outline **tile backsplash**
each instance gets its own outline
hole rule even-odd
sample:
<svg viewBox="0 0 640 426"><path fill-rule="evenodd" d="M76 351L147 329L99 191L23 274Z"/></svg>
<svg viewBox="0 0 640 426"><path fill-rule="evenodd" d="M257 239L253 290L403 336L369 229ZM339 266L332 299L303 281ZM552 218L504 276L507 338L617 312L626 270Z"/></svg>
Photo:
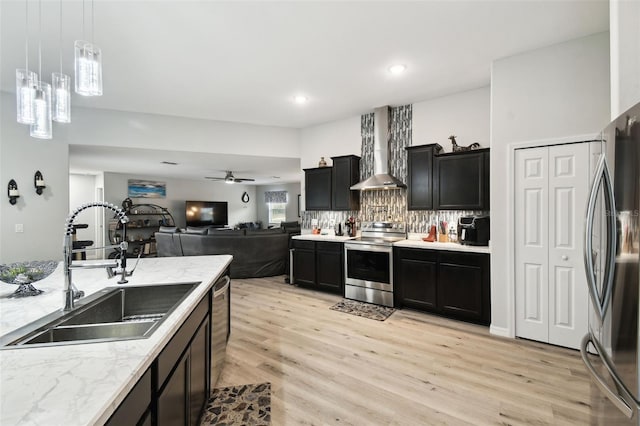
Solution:
<svg viewBox="0 0 640 426"><path fill-rule="evenodd" d="M451 226L457 224L458 218L462 216L488 214L488 211L407 211L407 190L402 188L397 190L369 190L360 192L360 210L347 212L341 211L302 211L302 228L311 228L311 219L317 219L319 228L329 228L331 223L343 223L351 216L356 217L358 222L388 220L406 222L408 233L428 233L429 225L436 225L441 221L445 221ZM412 145L412 105L390 108L389 172L403 182L407 182L407 152L405 148ZM362 139L360 169L360 179L364 180L373 174L373 125L374 113L361 116L361 133Z"/></svg>

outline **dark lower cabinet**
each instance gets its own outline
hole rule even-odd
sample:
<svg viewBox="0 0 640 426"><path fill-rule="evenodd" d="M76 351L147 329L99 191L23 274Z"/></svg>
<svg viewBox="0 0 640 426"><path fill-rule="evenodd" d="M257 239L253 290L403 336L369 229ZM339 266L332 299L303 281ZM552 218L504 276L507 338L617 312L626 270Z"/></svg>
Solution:
<svg viewBox="0 0 640 426"><path fill-rule="evenodd" d="M199 425L199 420L210 391L210 344L211 332L210 321L211 291L200 302L154 361L151 366L130 392L108 421L106 425L173 425L188 426Z"/></svg>
<svg viewBox="0 0 640 426"><path fill-rule="evenodd" d="M396 248L394 253L396 306L407 307L431 312L454 318L486 325L490 323L490 255L486 254L404 248Z"/></svg>
<svg viewBox="0 0 640 426"><path fill-rule="evenodd" d="M319 288L336 293L342 293L343 281L343 244L331 242L316 242L316 284Z"/></svg>
<svg viewBox="0 0 640 426"><path fill-rule="evenodd" d="M396 273L398 277L401 277L401 281L395 280L396 286L393 292L400 296L402 305L408 307L419 309L436 309L437 305L437 291L436 287L437 281L437 253L427 252L411 252L403 251L404 257L397 259Z"/></svg>
<svg viewBox="0 0 640 426"><path fill-rule="evenodd" d="M180 426L188 424L188 411L187 407L188 401L188 384L187 380L190 364L189 353L187 352L180 358L175 367L175 369L170 376L158 398L157 413L157 425L162 426Z"/></svg>
<svg viewBox="0 0 640 426"><path fill-rule="evenodd" d="M210 325L208 317L201 325L194 336L190 346L190 358L189 381L188 385L189 393L189 409L190 425L199 425L200 416L207 400L209 383L209 353L210 347L208 338L210 335Z"/></svg>
<svg viewBox="0 0 640 426"><path fill-rule="evenodd" d="M151 424L151 412L150 408L152 393L151 367L142 377L134 387L105 424L109 426L117 426L127 424Z"/></svg>
<svg viewBox="0 0 640 426"><path fill-rule="evenodd" d="M198 305L176 334L159 355L157 360L158 372L157 391L158 395L157 412L157 425L197 425L209 392L210 363L209 359L210 347L209 297L205 297Z"/></svg>
<svg viewBox="0 0 640 426"><path fill-rule="evenodd" d="M343 244L336 242L319 242L304 240L292 240L293 254L293 284L304 286L315 289L340 294L344 294L344 286L343 267L344 261Z"/></svg>
<svg viewBox="0 0 640 426"><path fill-rule="evenodd" d="M316 284L316 272L315 249L315 241L292 240L293 254L293 259L294 281L295 284L309 285L312 286Z"/></svg>

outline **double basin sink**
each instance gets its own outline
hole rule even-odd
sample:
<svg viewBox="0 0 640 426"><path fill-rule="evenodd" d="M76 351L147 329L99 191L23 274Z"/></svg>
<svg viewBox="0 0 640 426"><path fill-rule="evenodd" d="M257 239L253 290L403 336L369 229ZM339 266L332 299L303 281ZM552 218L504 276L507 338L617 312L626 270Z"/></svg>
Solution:
<svg viewBox="0 0 640 426"><path fill-rule="evenodd" d="M0 338L0 349L20 346L27 347L97 342L145 338L150 336L170 314L200 282L182 283L129 287L107 287L88 297L80 300L75 308L68 312L55 312Z"/></svg>

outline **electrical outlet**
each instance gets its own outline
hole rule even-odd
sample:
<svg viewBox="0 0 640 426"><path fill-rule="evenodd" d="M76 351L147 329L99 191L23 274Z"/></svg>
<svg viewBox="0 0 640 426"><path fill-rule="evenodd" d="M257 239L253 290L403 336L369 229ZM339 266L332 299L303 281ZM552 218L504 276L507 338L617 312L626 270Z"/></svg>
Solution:
<svg viewBox="0 0 640 426"><path fill-rule="evenodd" d="M329 225L331 228L335 227L335 223L336 224L334 219L332 219L331 221L330 219Z"/></svg>
<svg viewBox="0 0 640 426"><path fill-rule="evenodd" d="M15 224L15 232L18 233L23 233L24 231L23 224Z"/></svg>

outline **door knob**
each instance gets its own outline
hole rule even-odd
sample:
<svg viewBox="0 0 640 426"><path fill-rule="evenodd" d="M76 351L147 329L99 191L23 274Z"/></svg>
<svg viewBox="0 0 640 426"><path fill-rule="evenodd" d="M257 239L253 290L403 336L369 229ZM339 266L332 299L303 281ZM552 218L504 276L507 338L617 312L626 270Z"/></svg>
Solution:
<svg viewBox="0 0 640 426"><path fill-rule="evenodd" d="M568 256L564 255L562 256L562 260L567 261L569 259Z"/></svg>

